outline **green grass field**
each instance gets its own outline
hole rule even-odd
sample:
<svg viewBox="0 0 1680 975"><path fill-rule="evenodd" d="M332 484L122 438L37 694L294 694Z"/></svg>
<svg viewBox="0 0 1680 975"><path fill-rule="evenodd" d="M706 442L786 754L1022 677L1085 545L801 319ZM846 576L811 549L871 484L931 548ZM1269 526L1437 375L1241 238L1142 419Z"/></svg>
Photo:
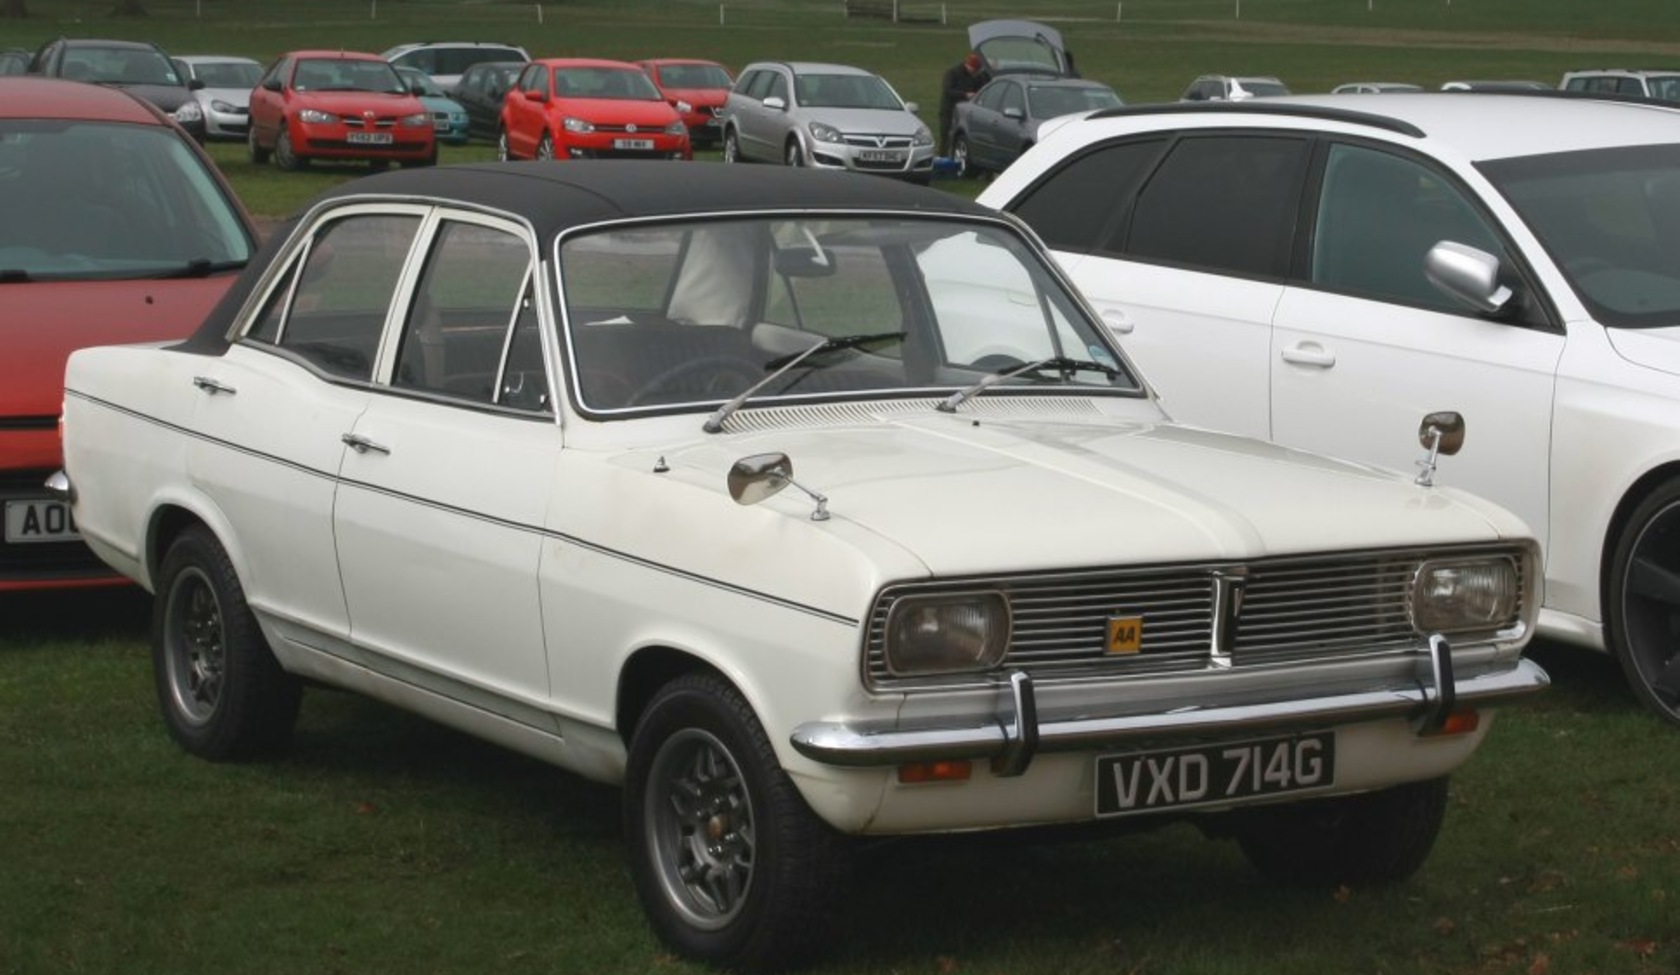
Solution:
<svg viewBox="0 0 1680 975"><path fill-rule="evenodd" d="M167 739L152 697L145 598L130 592L0 598L0 975L263 973L679 973L699 970L664 953L646 930L626 873L616 793L345 693L310 692L292 754L271 764L213 765L187 757ZM1607 657L1543 645L1534 651L1556 683L1534 706L1501 714L1487 745L1455 779L1447 827L1432 859L1412 882L1392 888L1280 890L1262 885L1230 843L1206 841L1188 826L1071 844L1006 835L986 841L893 843L865 850L846 935L818 972L1034 975L1673 975L1680 966L1680 734L1638 708ZM1680 9L1673 0L1241 0L1168 0L947 4L948 25L845 21L838 1L563 3L538 4L431 0L152 0L146 19L110 19L111 0L28 0L29 20L0 20L0 46L33 47L56 34L152 38L176 53L242 53L266 60L287 49L330 45L371 51L416 38L506 39L542 55L699 55L733 65L770 57L847 61L880 71L932 119L939 73L964 51L963 24L1000 15L1049 19L1064 30L1085 74L1110 82L1132 101L1170 99L1198 72L1273 72L1302 92L1362 78L1436 84L1451 77L1556 77L1574 66L1680 64ZM211 148L254 214L283 216L360 167L289 174L250 165L237 144ZM489 158L489 146L444 150L444 163ZM938 184L971 194L975 183Z"/></svg>

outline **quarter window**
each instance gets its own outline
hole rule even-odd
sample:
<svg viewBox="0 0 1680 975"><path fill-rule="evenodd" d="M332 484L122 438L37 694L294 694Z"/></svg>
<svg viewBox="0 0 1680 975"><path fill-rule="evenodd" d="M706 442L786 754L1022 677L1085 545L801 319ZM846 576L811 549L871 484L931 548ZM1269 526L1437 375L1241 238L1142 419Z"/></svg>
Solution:
<svg viewBox="0 0 1680 975"><path fill-rule="evenodd" d="M1309 145L1307 140L1290 137L1232 135L1186 138L1177 143L1140 192L1123 251L1131 256L1246 276L1281 278L1287 271Z"/></svg>
<svg viewBox="0 0 1680 975"><path fill-rule="evenodd" d="M1466 308L1433 286L1424 273L1425 254L1438 242L1451 241L1470 245L1508 261L1498 238L1472 204L1439 173L1411 159L1360 146L1333 145L1327 159L1314 231L1311 278L1313 284L1366 297L1464 313Z"/></svg>
<svg viewBox="0 0 1680 975"><path fill-rule="evenodd" d="M1013 208L1013 213L1030 225L1053 250L1076 253L1090 253L1099 249L1118 250L1118 246L1106 246L1110 235L1123 217L1122 209L1158 158L1164 142L1160 139L1107 144L1078 157L1040 180Z"/></svg>

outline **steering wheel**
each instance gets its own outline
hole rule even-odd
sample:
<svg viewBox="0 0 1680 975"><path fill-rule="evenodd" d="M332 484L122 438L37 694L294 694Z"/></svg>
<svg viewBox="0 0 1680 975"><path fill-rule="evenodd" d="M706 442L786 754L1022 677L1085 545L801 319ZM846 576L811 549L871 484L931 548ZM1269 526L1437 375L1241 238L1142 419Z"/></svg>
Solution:
<svg viewBox="0 0 1680 975"><path fill-rule="evenodd" d="M681 362L651 377L625 401L625 405L631 407L644 405L661 395L681 391L683 380L694 381L698 388L691 391L699 398L716 398L734 395L748 388L762 377L763 369L748 360L732 355L710 355Z"/></svg>

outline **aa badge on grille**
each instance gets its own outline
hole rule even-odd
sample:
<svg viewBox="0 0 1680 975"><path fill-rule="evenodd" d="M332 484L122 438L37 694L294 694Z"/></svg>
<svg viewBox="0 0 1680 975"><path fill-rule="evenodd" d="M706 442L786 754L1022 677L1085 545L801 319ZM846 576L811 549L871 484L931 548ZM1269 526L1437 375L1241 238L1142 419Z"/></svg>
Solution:
<svg viewBox="0 0 1680 975"><path fill-rule="evenodd" d="M1116 616L1108 618L1106 650L1107 654L1137 654L1141 649L1143 617L1128 617Z"/></svg>

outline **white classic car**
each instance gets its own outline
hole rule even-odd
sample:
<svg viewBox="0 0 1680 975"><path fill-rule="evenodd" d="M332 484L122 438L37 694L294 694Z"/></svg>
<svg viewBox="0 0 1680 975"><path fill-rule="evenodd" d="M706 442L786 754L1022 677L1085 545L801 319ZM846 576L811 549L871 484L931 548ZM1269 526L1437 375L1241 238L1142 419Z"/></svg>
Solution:
<svg viewBox="0 0 1680 975"><path fill-rule="evenodd" d="M264 753L286 743L305 680L358 690L593 778L623 784L634 880L656 932L682 954L746 969L787 965L816 949L844 891L848 835L910 834L1115 819L1193 819L1238 841L1262 872L1282 878L1384 881L1406 877L1425 860L1442 822L1448 778L1489 732L1489 707L1543 689L1545 673L1521 656L1538 604L1538 550L1520 521L1493 504L1426 482L1459 433L1449 416L1428 419L1424 476L1410 477L1166 423L1152 395L1035 241L1012 219L937 191L847 174L695 164L675 181L658 164L474 165L372 176L332 191L271 243L196 336L183 343L78 351L66 372L65 470L53 479L97 553L156 594L155 679L166 726L186 750L214 760Z"/></svg>

